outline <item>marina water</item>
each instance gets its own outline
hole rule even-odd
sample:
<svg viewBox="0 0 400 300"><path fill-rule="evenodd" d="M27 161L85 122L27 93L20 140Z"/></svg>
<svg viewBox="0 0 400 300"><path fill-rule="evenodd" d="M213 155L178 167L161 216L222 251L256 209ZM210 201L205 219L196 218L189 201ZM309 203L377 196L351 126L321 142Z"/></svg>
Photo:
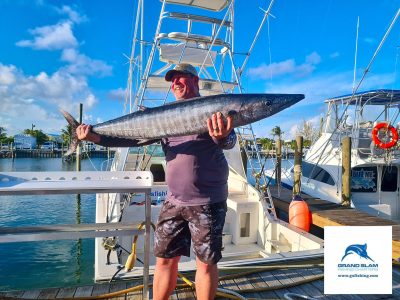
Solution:
<svg viewBox="0 0 400 300"><path fill-rule="evenodd" d="M0 244L0 291L89 284L93 282L94 272L94 239L43 241ZM75 195L5 196L0 196L0 226L7 227L27 226L56 224L95 223L95 194L83 195L79 204ZM0 171L26 171L38 171L42 172L51 171L75 171L75 162L64 162L59 158L18 158L16 159L0 159ZM100 170L104 158L82 159L82 171L91 171Z"/></svg>
<svg viewBox="0 0 400 300"><path fill-rule="evenodd" d="M94 273L94 239L28 242L0 244L0 291L81 285L89 285L93 283ZM81 195L81 200L79 204L75 195L5 196L0 196L0 226L5 227L30 226L56 224L95 223L95 194ZM16 171L21 172L38 171L42 172L51 171L75 171L75 163L62 162L60 158L19 158L15 159L0 159L0 172ZM104 158L82 159L82 171L92 171L104 169ZM248 180L254 185L254 178L251 178L251 170L248 169ZM273 167L273 161L268 159L265 169Z"/></svg>

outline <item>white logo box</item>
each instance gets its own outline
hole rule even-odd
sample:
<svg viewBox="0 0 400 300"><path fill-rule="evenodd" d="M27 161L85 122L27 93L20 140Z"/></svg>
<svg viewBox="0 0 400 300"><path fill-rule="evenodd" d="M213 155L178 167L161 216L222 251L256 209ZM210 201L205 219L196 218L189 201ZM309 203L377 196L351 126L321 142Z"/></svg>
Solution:
<svg viewBox="0 0 400 300"><path fill-rule="evenodd" d="M392 226L325 226L324 231L324 294L392 294Z"/></svg>

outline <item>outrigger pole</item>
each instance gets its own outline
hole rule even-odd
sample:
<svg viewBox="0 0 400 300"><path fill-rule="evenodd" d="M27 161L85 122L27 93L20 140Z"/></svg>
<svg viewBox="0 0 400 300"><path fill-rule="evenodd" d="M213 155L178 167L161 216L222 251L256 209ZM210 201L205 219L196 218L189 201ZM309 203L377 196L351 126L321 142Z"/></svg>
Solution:
<svg viewBox="0 0 400 300"><path fill-rule="evenodd" d="M275 0L272 0L267 10L268 11L265 11L262 9L264 12L264 16L262 21L255 36L251 45L248 52L247 53L244 61L241 67L238 68L237 72L239 76L240 77L243 71L244 70L248 60L259 37L261 30L263 27L265 23L265 22L270 14L273 4Z"/></svg>

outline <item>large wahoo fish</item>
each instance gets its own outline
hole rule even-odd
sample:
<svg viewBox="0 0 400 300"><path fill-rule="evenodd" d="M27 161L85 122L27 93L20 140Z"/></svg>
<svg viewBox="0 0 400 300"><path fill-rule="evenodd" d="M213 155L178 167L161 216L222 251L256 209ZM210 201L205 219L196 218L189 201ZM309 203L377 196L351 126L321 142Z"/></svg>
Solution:
<svg viewBox="0 0 400 300"><path fill-rule="evenodd" d="M148 140L176 136L188 135L208 132L207 124L206 120L211 117L213 113L221 112L224 117L229 116L233 116L233 126L236 127L245 125L268 117L304 99L304 95L300 94L223 94L176 101L165 105L152 108L148 108L143 111L139 111L110 120L93 126L92 131L101 135L140 140ZM76 127L80 124L68 113L61 110L64 116L72 127L73 136L71 146L66 155L73 153L77 146L78 142L76 134Z"/></svg>

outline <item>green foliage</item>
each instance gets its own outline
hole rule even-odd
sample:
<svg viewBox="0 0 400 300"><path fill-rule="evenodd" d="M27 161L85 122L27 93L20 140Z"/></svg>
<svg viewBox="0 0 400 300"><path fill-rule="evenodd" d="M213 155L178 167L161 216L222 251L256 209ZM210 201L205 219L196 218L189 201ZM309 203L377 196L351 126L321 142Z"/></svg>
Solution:
<svg viewBox="0 0 400 300"><path fill-rule="evenodd" d="M6 133L6 129L4 127L0 127L0 143L4 144L8 144L13 142L14 140L14 138L12 137L7 137Z"/></svg>
<svg viewBox="0 0 400 300"><path fill-rule="evenodd" d="M296 145L296 141L295 140L291 140L290 143L290 148L293 150L295 150Z"/></svg>
<svg viewBox="0 0 400 300"><path fill-rule="evenodd" d="M281 138L284 132L283 132L279 126L275 126L271 131L271 134L274 138L276 135L279 139L283 139Z"/></svg>
<svg viewBox="0 0 400 300"><path fill-rule="evenodd" d="M62 132L61 137L63 141L64 144L70 144L72 135L72 128L70 124L66 125L64 129L62 129Z"/></svg>
<svg viewBox="0 0 400 300"><path fill-rule="evenodd" d="M261 144L263 150L272 149L274 141L272 139L266 138L258 138L257 141L258 144Z"/></svg>
<svg viewBox="0 0 400 300"><path fill-rule="evenodd" d="M6 129L4 127L0 127L0 141L1 141L7 138L6 133Z"/></svg>
<svg viewBox="0 0 400 300"><path fill-rule="evenodd" d="M30 136L36 137L38 146L39 145L41 145L45 142L49 140L48 136L41 131L43 130L38 130L26 129L22 132L25 134L32 135Z"/></svg>

